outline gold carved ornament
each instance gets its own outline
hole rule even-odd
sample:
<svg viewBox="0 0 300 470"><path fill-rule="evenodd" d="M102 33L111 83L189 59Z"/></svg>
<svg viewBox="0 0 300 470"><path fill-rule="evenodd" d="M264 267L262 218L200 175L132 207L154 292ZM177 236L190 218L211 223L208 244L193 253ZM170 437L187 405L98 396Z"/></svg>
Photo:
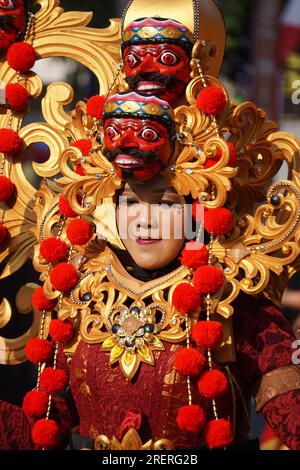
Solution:
<svg viewBox="0 0 300 470"><path fill-rule="evenodd" d="M252 295L262 292L276 301L280 300L285 285L299 265L299 243L298 236L300 198L299 193L299 141L288 133L278 131L274 123L267 121L263 112L250 102L237 106L229 102L226 110L218 119L219 136L216 132L216 123L199 111L195 105L195 98L201 86L201 77L195 77L187 88L187 103L175 110L178 131L185 134L184 146L179 144L168 168L162 173L180 194L198 199L208 208L220 207L226 204L235 211L236 223L229 236L216 238L212 246L214 261L223 268L227 283L215 312L226 320L234 313L231 304L241 290ZM32 164L38 175L47 178L56 176L55 184L70 201L75 211L93 218L103 200L114 209L112 197L122 183L113 166L105 158L95 140L93 150L82 165L86 173L84 177L80 177L72 170L72 164L81 158L81 153L70 144L75 140L89 136L94 124L86 114L84 103L79 103L69 117L63 108L72 100L72 90L68 84L51 84L41 106L46 123L26 125L20 132L26 144L43 141L50 147L51 157L45 164ZM114 20L106 30L95 30L86 27L91 15L82 13L64 13L56 1L39 0L41 8L36 17L34 45L40 57L62 55L80 61L97 75L103 92L107 91L114 75L114 66L117 62L120 36L120 24ZM40 226L43 220L45 235L49 236L57 230L58 216L54 208L59 198L44 184L38 194L25 178L20 159L11 166L19 197L15 205L4 213L7 222L12 221L16 228L5 256L12 255L6 275L18 269L16 253L25 253L22 247L28 249L25 259L34 256L34 265L41 273L41 280L46 279L47 268L39 257ZM80 335L89 341L91 332L96 342L109 340L109 336L100 329L108 321L106 316L97 314L65 297L61 314L62 319L81 316ZM76 250L74 258L83 274L98 256L96 245ZM136 360L126 355L126 361L116 347L111 360L120 360L129 377L137 366ZM229 151L223 137L227 135L237 148L238 160L236 169L229 166ZM289 168L289 179L273 185L272 180L285 160ZM34 95L38 96L42 90L40 78L33 73L28 80ZM222 157L211 169L204 169L203 165L207 158L214 158L217 149L221 149ZM103 274L92 276L92 281L87 277L79 284L78 290L88 282L102 288ZM5 62L0 72L2 79L14 80L13 73ZM112 292L111 308L125 302L124 293L115 299ZM0 309L5 322L9 317L8 302L4 301ZM59 296L46 281L45 292L50 297ZM13 354L6 353L5 362L14 363ZM59 52L55 41L57 35L63 38ZM77 192L84 194L84 205L77 201ZM20 347L17 339L10 347L10 352ZM2 128L7 122L8 116L0 116ZM143 355L151 362L151 349ZM206 77L209 83L218 83L214 77ZM38 224L29 209L34 207ZM212 188L216 196L212 199L208 198ZM273 196L278 196L279 202L275 206ZM114 346L106 344L109 351L113 350ZM24 224L28 224L28 229L23 233ZM110 234L118 241L116 232ZM101 298L97 301L105 309ZM102 219L102 225L110 225ZM88 261L80 263L86 256ZM111 256L105 249L105 256Z"/></svg>

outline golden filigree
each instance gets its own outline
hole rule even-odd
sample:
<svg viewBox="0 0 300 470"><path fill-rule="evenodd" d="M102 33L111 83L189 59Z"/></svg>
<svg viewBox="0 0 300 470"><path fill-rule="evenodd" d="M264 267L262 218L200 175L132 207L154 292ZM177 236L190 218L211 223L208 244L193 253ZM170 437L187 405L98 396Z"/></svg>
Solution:
<svg viewBox="0 0 300 470"><path fill-rule="evenodd" d="M97 436L95 440L95 450L101 451L114 450L174 450L175 448L174 444L170 441L166 439L162 439L155 442L154 443L151 439L144 444L136 429L132 428L128 430L121 442L114 436L111 440L106 436L104 435Z"/></svg>

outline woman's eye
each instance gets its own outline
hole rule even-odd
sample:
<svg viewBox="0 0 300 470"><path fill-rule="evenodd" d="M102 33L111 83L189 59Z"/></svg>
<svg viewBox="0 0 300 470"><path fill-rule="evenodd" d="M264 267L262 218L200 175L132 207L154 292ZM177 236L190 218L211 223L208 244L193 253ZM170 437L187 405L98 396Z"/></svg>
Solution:
<svg viewBox="0 0 300 470"><path fill-rule="evenodd" d="M115 128L111 126L109 126L106 130L105 132L107 136L111 139L113 139L120 134L115 130Z"/></svg>
<svg viewBox="0 0 300 470"><path fill-rule="evenodd" d="M161 200L160 203L162 205L167 205L172 208L177 210L178 209L182 209L182 205L179 203L177 203L173 201L165 200Z"/></svg>
<svg viewBox="0 0 300 470"><path fill-rule="evenodd" d="M139 62L140 64L140 61L136 55L132 53L129 53L125 58L125 62L128 67L132 68L136 67Z"/></svg>
<svg viewBox="0 0 300 470"><path fill-rule="evenodd" d="M178 58L175 53L169 52L165 52L161 55L160 60L160 62L165 65L169 66L173 66L178 64Z"/></svg>
<svg viewBox="0 0 300 470"><path fill-rule="evenodd" d="M0 0L0 6L1 8L10 10L15 8L15 6L12 0Z"/></svg>
<svg viewBox="0 0 300 470"><path fill-rule="evenodd" d="M146 128L148 129L144 129L141 133L141 137L146 141L153 142L157 140L158 140L159 136L157 132L154 130L150 128Z"/></svg>

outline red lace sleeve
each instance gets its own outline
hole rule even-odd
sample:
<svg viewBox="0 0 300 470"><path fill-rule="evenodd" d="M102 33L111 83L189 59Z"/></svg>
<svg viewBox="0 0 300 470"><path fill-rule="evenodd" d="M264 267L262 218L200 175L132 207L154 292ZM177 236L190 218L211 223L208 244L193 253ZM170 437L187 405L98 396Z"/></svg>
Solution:
<svg viewBox="0 0 300 470"><path fill-rule="evenodd" d="M271 303L262 297L257 298L245 295L241 295L235 304L234 323L236 348L238 367L243 380L254 394L262 376L268 372L281 367L292 365L292 356L295 350L292 347L295 337L291 327L281 311Z"/></svg>
<svg viewBox="0 0 300 470"><path fill-rule="evenodd" d="M29 422L23 412L22 409L14 405L1 401L0 402L0 450L33 450L33 445L31 439L31 427Z"/></svg>
<svg viewBox="0 0 300 470"><path fill-rule="evenodd" d="M292 356L295 351L292 346L296 338L289 323L279 309L262 297L254 298L242 295L236 304L235 309L235 333L238 367L240 373L247 387L255 397L263 375L276 370L280 375L280 369L292 366ZM281 441L291 449L300 450L300 389L291 390L279 394L264 405L262 411L269 424Z"/></svg>
<svg viewBox="0 0 300 470"><path fill-rule="evenodd" d="M300 390L293 390L276 397L265 405L262 411L267 421L281 441L291 450L300 450Z"/></svg>

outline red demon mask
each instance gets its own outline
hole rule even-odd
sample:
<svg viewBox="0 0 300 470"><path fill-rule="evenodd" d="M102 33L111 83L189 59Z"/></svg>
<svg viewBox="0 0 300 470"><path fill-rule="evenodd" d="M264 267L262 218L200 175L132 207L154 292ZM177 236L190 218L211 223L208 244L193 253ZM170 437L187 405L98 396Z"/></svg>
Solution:
<svg viewBox="0 0 300 470"><path fill-rule="evenodd" d="M105 135L104 144L104 154L108 160L114 162L122 172L124 177L133 177L139 180L144 181L148 180L159 173L167 164L171 156L173 147L172 140L172 135L174 132L174 125L172 111L167 103L157 98L138 95L135 93L123 94L115 95L109 99L105 107L104 114L104 131Z"/></svg>
<svg viewBox="0 0 300 470"><path fill-rule="evenodd" d="M124 65L124 72L126 76L126 81L132 90L146 94L158 96L158 97L171 103L175 101L183 94L190 79L190 60L193 37L189 30L181 24L173 20L169 20L150 18L135 21L128 26L123 33L122 46Z"/></svg>
<svg viewBox="0 0 300 470"><path fill-rule="evenodd" d="M12 44L17 40L20 34L24 33L26 26L26 13L25 4L24 0L0 0L0 50L6 50Z"/></svg>

